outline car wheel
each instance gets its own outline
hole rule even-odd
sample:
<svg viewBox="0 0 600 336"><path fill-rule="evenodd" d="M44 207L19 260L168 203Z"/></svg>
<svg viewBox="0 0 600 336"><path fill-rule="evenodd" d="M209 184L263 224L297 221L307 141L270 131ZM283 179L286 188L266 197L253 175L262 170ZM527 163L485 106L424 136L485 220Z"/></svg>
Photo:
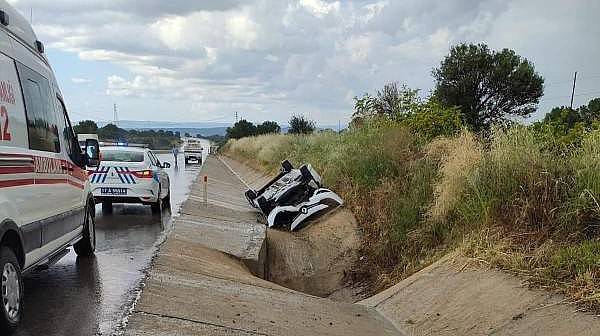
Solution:
<svg viewBox="0 0 600 336"><path fill-rule="evenodd" d="M151 204L151 207L152 213L157 214L161 212L162 206L162 200L160 197L161 192L159 188L157 200L156 202Z"/></svg>
<svg viewBox="0 0 600 336"><path fill-rule="evenodd" d="M74 246L75 253L79 256L90 256L94 254L96 242L95 225L95 208L92 206L88 206L85 218L83 229L83 238L78 242Z"/></svg>
<svg viewBox="0 0 600 336"><path fill-rule="evenodd" d="M0 268L1 296L0 330L0 334L5 335L9 335L13 333L17 327L22 317L23 305L23 284L20 266L14 253L9 247L2 247L0 250Z"/></svg>
<svg viewBox="0 0 600 336"><path fill-rule="evenodd" d="M166 207L170 207L171 203L170 190L169 192L163 200L163 205Z"/></svg>
<svg viewBox="0 0 600 336"><path fill-rule="evenodd" d="M113 211L113 204L111 202L105 201L107 202L102 202L102 212L105 213L112 213Z"/></svg>

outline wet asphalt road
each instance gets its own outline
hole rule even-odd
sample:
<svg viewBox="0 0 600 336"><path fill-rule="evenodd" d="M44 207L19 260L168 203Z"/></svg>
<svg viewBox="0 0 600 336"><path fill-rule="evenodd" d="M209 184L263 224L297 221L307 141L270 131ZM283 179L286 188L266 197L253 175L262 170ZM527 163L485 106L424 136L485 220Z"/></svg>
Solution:
<svg viewBox="0 0 600 336"><path fill-rule="evenodd" d="M175 168L173 155L161 154L158 158L173 165L170 169L172 210L165 209L161 215L153 215L149 206L116 204L112 214L103 214L99 204L96 209L96 228L97 242L95 258L78 258L72 250L56 264L45 270L32 272L24 276L25 293L24 308L24 318L16 334L20 336L83 335L111 335L120 330L121 324L137 294L144 272L148 267L157 245L162 241L172 224L171 218L186 198L192 183L199 171L200 165L184 165L183 155L179 155L179 167Z"/></svg>

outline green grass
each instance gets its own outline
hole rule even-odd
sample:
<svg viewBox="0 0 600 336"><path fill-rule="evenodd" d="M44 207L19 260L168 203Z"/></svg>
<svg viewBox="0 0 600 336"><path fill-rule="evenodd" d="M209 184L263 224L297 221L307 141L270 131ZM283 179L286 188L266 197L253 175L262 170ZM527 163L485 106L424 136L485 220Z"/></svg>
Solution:
<svg viewBox="0 0 600 336"><path fill-rule="evenodd" d="M600 131L584 134L580 147L563 150L558 155L547 138L542 137L532 128L519 126L506 131L498 131L484 143L466 132L456 136L429 140L405 127L391 122L376 121L342 134L328 133L305 136L270 135L231 141L225 147L226 154L269 172L275 171L281 160L288 158L295 164L309 162L321 173L326 184L342 196L359 221L363 239L362 261L358 262L354 275L359 279L368 280L374 290L382 289L416 272L450 251L457 249L466 255L487 261L490 265L523 275L534 285L554 288L595 307L600 307L600 194Z"/></svg>

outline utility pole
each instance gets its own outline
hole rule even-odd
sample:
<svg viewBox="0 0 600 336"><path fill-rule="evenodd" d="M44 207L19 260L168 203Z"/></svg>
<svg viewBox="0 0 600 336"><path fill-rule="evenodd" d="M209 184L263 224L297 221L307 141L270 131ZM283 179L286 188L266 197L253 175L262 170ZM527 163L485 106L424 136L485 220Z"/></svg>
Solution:
<svg viewBox="0 0 600 336"><path fill-rule="evenodd" d="M341 133L341 122L342 121L338 120L338 134Z"/></svg>
<svg viewBox="0 0 600 336"><path fill-rule="evenodd" d="M235 115L235 120L237 124L238 121L238 113L236 110Z"/></svg>
<svg viewBox="0 0 600 336"><path fill-rule="evenodd" d="M114 118L114 122L115 126L118 126L118 118L117 105L115 102L113 106Z"/></svg>
<svg viewBox="0 0 600 336"><path fill-rule="evenodd" d="M575 71L574 75L572 91L571 99L570 104L570 109L573 109L573 105L575 89L576 87L577 71Z"/></svg>

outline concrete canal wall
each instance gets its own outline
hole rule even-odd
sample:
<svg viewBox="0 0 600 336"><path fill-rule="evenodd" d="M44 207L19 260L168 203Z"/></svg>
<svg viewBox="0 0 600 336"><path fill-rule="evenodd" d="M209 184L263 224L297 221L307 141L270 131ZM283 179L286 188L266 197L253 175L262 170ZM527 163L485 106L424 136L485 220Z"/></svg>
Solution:
<svg viewBox="0 0 600 336"><path fill-rule="evenodd" d="M264 280L266 226L258 221L257 214L247 203L243 196L246 185L218 158L211 156L207 160L182 209L181 215L175 219L174 229L159 251L148 274L143 291L131 314L125 335L401 335L390 322L374 309L363 305L337 302L296 291ZM208 202L204 202L203 176L209 177L206 193ZM257 175L254 182L258 182L266 177ZM252 175L244 174L247 179Z"/></svg>

